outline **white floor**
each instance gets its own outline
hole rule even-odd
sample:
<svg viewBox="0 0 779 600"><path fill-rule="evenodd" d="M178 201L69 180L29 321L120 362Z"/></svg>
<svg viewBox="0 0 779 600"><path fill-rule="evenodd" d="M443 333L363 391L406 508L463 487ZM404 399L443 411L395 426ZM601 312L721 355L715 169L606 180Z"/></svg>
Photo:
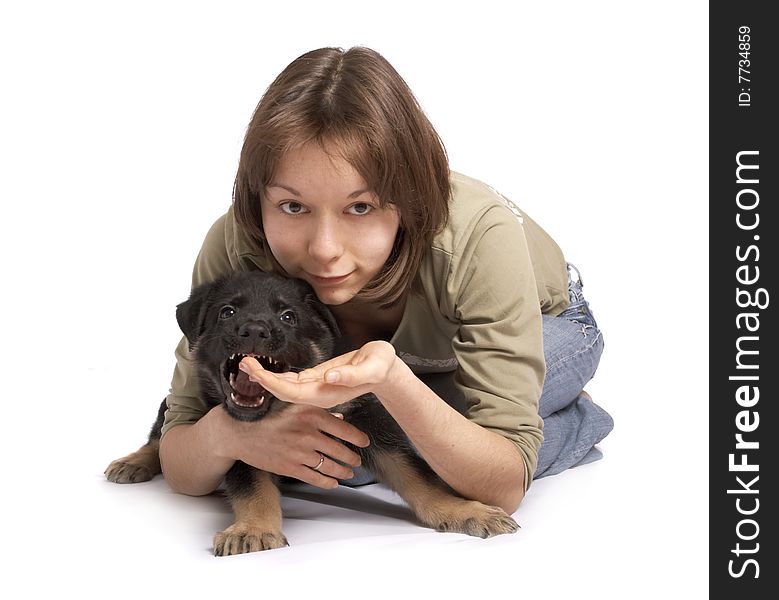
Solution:
<svg viewBox="0 0 779 600"><path fill-rule="evenodd" d="M289 548L220 559L211 555L212 534L231 523L231 510L222 495L195 498L173 494L161 477L143 484L119 485L107 482L101 473L109 461L135 448L143 439L155 413L154 399L139 401L129 411L122 408L136 384L121 385L122 372L108 367L82 371L85 398L107 402L96 414L72 409L53 395L29 423L31 435L19 435L10 450L12 478L7 479L4 560L10 581L23 582L29 598L65 590L109 593L111 598L156 597L169 592L197 598L232 592L262 595L263 590L281 591L291 586L327 598L358 591L374 598L439 591L447 597L471 598L490 593L542 594L551 598L706 598L707 582L706 449L666 430L647 428L645 411L635 409L660 401L646 390L646 397L631 397L632 409L608 387L591 381L592 396L613 412L616 428L600 446L605 458L535 482L515 517L522 527L518 533L485 540L436 532L419 526L396 495L379 485L324 491L301 484L289 486L283 504ZM49 373L76 381L53 365ZM118 391L112 400L100 393L112 387Z"/></svg>

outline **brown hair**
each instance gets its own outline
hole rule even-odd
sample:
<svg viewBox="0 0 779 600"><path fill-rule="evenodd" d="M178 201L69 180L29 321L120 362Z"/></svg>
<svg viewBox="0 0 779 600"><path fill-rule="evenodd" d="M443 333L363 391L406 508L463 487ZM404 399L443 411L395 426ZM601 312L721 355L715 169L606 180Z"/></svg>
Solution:
<svg viewBox="0 0 779 600"><path fill-rule="evenodd" d="M395 204L400 216L400 226L393 250L383 269L357 296L388 307L411 289L423 258L435 234L446 223L450 193L448 160L443 144L406 83L385 58L369 48L355 47L345 51L338 48L322 48L302 55L285 68L268 88L256 108L248 127L241 153L234 189L234 210L239 225L257 246L263 248L277 271L283 272L264 241L261 214L261 201L283 155L288 151L314 141L329 149L333 148L358 172L377 195L382 206Z"/></svg>

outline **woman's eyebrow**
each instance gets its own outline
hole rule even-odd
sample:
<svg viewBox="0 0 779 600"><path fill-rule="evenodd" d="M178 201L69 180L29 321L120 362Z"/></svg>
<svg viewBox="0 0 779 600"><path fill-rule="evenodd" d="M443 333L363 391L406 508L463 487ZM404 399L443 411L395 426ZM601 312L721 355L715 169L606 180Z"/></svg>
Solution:
<svg viewBox="0 0 779 600"><path fill-rule="evenodd" d="M268 185L269 188L274 187L282 188L296 196L301 196L302 194L293 188L289 186L282 183L273 182Z"/></svg>
<svg viewBox="0 0 779 600"><path fill-rule="evenodd" d="M298 191L292 187L282 183L277 182L273 182L268 185L269 188L276 187L281 188L285 190L298 197L303 195ZM370 192L372 190L365 188L367 189L358 189L351 193L346 197L349 199L353 199L363 194Z"/></svg>

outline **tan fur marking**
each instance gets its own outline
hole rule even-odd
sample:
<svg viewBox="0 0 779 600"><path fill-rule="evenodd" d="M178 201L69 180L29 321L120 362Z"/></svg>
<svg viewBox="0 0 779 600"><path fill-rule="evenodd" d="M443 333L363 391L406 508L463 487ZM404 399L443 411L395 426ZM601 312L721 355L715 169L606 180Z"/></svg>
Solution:
<svg viewBox="0 0 779 600"><path fill-rule="evenodd" d="M282 520L280 493L269 474L258 470L251 495L231 500L236 522L225 530L216 534L214 538L214 554L218 556L232 555L283 547L289 544L281 530Z"/></svg>
<svg viewBox="0 0 779 600"><path fill-rule="evenodd" d="M376 461L382 476L382 481L395 490L409 505L419 520L424 524L441 531L457 532L484 538L505 533L514 533L519 527L512 517L500 508L486 505L476 501L467 500L456 495L440 481L427 481L420 476L403 455L398 453L378 455Z"/></svg>
<svg viewBox="0 0 779 600"><path fill-rule="evenodd" d="M328 356L319 345L316 341L310 341L308 345L310 353L311 359L310 363L316 365L327 360Z"/></svg>
<svg viewBox="0 0 779 600"><path fill-rule="evenodd" d="M159 456L159 441L155 440L144 445L135 452L114 461L108 466L104 473L109 481L117 483L134 483L148 481L161 472Z"/></svg>

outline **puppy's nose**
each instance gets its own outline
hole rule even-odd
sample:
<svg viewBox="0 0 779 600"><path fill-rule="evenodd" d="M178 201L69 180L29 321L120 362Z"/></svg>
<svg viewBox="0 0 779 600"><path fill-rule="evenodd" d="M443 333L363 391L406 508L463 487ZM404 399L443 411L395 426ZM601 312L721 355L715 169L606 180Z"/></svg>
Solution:
<svg viewBox="0 0 779 600"><path fill-rule="evenodd" d="M238 335L245 338L264 339L270 337L270 329L265 322L250 321L241 325L238 331Z"/></svg>

